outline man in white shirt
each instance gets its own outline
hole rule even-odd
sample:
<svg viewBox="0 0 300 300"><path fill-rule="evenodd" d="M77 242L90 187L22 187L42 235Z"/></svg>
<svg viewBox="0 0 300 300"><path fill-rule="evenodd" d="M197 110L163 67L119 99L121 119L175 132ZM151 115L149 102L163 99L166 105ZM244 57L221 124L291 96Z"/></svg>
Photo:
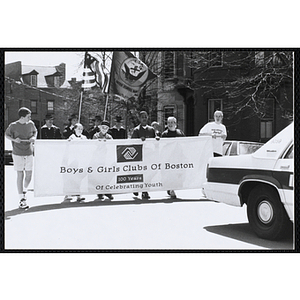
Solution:
<svg viewBox="0 0 300 300"><path fill-rule="evenodd" d="M210 136L212 137L213 147L214 156L222 156L223 142L226 139L227 135L226 127L222 124L223 115L222 111L215 111L214 116L214 122L209 122L201 128L200 133L199 131L199 136Z"/></svg>

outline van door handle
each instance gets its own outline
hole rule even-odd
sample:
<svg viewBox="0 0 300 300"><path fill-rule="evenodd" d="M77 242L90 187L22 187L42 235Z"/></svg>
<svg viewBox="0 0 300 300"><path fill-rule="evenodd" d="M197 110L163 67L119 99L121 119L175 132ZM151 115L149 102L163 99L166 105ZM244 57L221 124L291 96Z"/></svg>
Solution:
<svg viewBox="0 0 300 300"><path fill-rule="evenodd" d="M289 169L290 167L290 165L283 165L279 167L282 169Z"/></svg>

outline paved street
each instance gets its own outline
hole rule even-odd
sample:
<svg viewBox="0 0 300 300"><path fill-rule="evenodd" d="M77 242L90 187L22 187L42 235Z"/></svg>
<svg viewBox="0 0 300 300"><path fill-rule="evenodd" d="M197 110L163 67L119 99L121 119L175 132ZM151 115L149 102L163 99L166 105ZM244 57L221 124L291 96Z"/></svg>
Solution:
<svg viewBox="0 0 300 300"><path fill-rule="evenodd" d="M57 249L62 250L66 249L91 250L112 249L121 250L125 249L134 250L144 249L187 250L230 250L234 249L257 250L280 250L293 249L292 236L283 241L276 242L264 240L256 237L248 224L245 207L239 208L209 201L203 197L201 190L189 190L177 191L178 200L170 200L165 192L153 192L149 201L136 200L132 198L133 194L124 194L114 195L114 201L94 201L97 196L91 195L86 196L85 203L62 203L63 197L35 197L32 191L28 191L28 203L31 207L25 211L18 210L18 197L16 189L16 173L11 166L5 166L5 249ZM34 189L33 182L29 189Z"/></svg>

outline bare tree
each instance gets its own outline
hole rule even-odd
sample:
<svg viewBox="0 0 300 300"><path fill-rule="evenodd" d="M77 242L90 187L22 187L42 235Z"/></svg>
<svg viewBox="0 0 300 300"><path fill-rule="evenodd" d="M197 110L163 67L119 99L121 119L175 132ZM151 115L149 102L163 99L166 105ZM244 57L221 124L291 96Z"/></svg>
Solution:
<svg viewBox="0 0 300 300"><path fill-rule="evenodd" d="M268 100L275 100L281 112L282 118L293 119L293 97L292 93L293 79L293 53L290 51L244 51L195 51L185 53L188 65L193 71L193 80L192 85L194 90L201 90L204 96L213 92L221 97L226 98L226 114L229 120L237 119L237 116L241 116L241 112L247 111L247 114L243 114L243 118L248 118L254 115L263 118L268 115L269 111Z"/></svg>

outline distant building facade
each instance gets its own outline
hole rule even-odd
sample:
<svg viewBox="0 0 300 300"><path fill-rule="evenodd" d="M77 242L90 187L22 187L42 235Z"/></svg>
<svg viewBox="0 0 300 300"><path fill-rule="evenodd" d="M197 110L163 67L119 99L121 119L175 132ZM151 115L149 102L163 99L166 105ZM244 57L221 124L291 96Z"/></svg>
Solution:
<svg viewBox="0 0 300 300"><path fill-rule="evenodd" d="M29 108L32 112L32 119L38 129L43 125L46 114L53 114L54 118L54 124L62 130L68 123L69 117L74 114L79 115L80 99L82 104L81 109L80 121L86 129L90 128L96 115L100 115L103 119L106 102L106 96L97 89L84 92L81 99L81 90L82 80L76 80L76 78L71 78L71 80L66 80L66 66L64 62L56 66L30 66L24 65L21 61L5 64L5 128L12 122L18 119L18 111L20 107L24 106ZM108 113L106 117L112 122L114 115L118 114L126 116L126 111L121 114L118 108L118 103L112 103L109 101L107 109Z"/></svg>
<svg viewBox="0 0 300 300"><path fill-rule="evenodd" d="M186 135L194 135L194 117L193 113L194 107L194 102L193 91L190 87L192 76L191 69L187 66L184 53L181 51L152 51L144 54L144 57L140 57L147 65L147 61L156 61L153 63L148 63L149 68L156 74L158 74L157 80L147 88L146 97L156 98L156 116L151 116L151 120L157 120L163 129L167 124L167 120L170 115L176 117L178 127L184 131Z"/></svg>
<svg viewBox="0 0 300 300"><path fill-rule="evenodd" d="M293 118L293 81L292 74L286 74L285 53L280 53L269 51L203 51L197 58L194 51L159 51L156 56L156 63L159 76L156 82L157 108L157 119L159 123L165 125L168 117L172 115L177 118L179 127L184 131L187 136L198 135L199 130L208 122L213 120L213 114L215 110L221 110L225 113L223 122L226 126L228 131L227 139L257 141L265 142L290 123ZM248 102L250 85L256 89L261 89L259 97ZM282 79L275 78L278 74L283 74ZM268 76L268 67L274 76ZM264 74L267 78L259 78ZM275 89L274 84L278 84Z"/></svg>
<svg viewBox="0 0 300 300"><path fill-rule="evenodd" d="M284 74L286 65L282 63L290 53L286 52L281 53L270 51L201 51L188 50L161 51L153 50L136 53L141 60L145 62L152 72L158 75L157 79L147 82L139 98L139 106L133 106L139 109L147 107L150 122L158 120L163 130L166 125L168 116L176 116L178 126L188 136L198 135L199 131L205 124L213 119L214 110L221 110L225 113L223 122L226 126L228 131L227 139L256 141L265 142L290 123L293 118L293 74L288 74L279 79L274 78L279 74ZM66 125L71 114L78 114L81 86L81 82L74 79L66 81L66 66L63 62L57 66L27 66L19 61L5 65L5 128L10 123L18 119L18 108L25 106L32 110L32 119L39 129L44 123L45 114L54 114L54 124L62 129ZM137 119L132 118L136 110L131 110L127 103L115 101L94 90L84 93L82 100L81 117L81 122L87 129L91 124L94 116L99 115L104 117L105 106L107 110L106 118L114 125L114 116L119 115L123 116L123 123L129 131L136 125ZM249 96L247 84L249 80L253 80L252 85L263 90L257 103L254 101L247 103ZM266 75L268 70L274 73L274 77L261 78L262 74ZM277 82L278 86L274 87Z"/></svg>
<svg viewBox="0 0 300 300"><path fill-rule="evenodd" d="M44 123L44 118L46 114L53 114L55 119L55 124L60 127L63 128L66 119L64 108L65 104L64 97L60 97L57 91L61 89L70 87L66 80L66 65L63 63L57 66L46 67L40 66L31 66L23 65L21 61L16 62L5 65L5 126L7 127L9 123L18 119L18 109L24 106L29 108L32 112L32 120L39 129Z"/></svg>

